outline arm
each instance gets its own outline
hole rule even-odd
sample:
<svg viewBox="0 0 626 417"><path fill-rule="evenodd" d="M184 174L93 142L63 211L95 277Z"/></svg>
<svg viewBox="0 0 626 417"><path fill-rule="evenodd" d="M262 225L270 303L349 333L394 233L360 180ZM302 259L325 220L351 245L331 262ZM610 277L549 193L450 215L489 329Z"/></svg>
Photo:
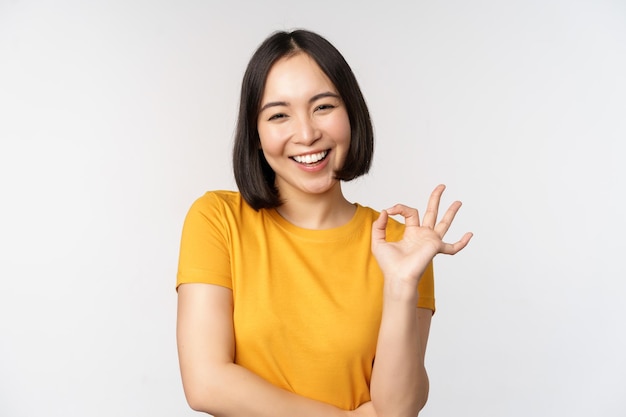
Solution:
<svg viewBox="0 0 626 417"><path fill-rule="evenodd" d="M467 233L457 242L452 244L441 241L462 203L454 202L440 222L435 225L440 198L445 186L438 186L431 195L426 213L421 224L417 210L400 205L383 212L373 225L372 240L372 250L384 274L383 311L371 384L371 398L378 417L415 417L426 403L429 386L424 360L432 312L426 309L416 308L418 282L427 267L437 253L455 254L464 248L472 237L471 233ZM386 231L388 215L399 214L406 218L405 234L400 242L386 242Z"/></svg>
<svg viewBox="0 0 626 417"><path fill-rule="evenodd" d="M224 287L205 284L184 284L179 286L178 297L177 338L180 366L184 390L188 402L192 409L212 414L217 417L227 416L264 417L298 416L307 417L341 417L352 416L375 417L370 403L352 412L341 410L333 406L302 397L274 386L246 369L234 363L234 337L232 317L232 291Z"/></svg>
<svg viewBox="0 0 626 417"><path fill-rule="evenodd" d="M416 308L414 304L391 300L385 297L383 308L383 315L378 340L376 358L372 377L371 392L372 401L379 416L417 416L427 401L429 385L428 378L424 364L425 354L432 314L432 310L421 308Z"/></svg>

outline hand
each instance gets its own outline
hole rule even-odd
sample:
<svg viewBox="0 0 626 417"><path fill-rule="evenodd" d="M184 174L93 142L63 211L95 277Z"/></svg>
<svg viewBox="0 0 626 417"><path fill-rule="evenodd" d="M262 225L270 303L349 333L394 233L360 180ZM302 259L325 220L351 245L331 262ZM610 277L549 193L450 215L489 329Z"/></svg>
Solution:
<svg viewBox="0 0 626 417"><path fill-rule="evenodd" d="M438 185L430 196L426 212L421 223L418 211L413 208L398 204L389 209L382 211L378 219L372 225L372 251L385 277L385 280L396 279L409 284L409 288L415 289L423 272L434 257L438 253L453 255L462 250L469 243L473 233L467 233L458 241L454 243L445 243L443 239L461 205L460 201L454 202L448 209L439 223L436 223L441 195L445 189L445 185ZM386 242L386 228L388 220L388 215L402 215L405 219L405 230L402 240L395 242Z"/></svg>

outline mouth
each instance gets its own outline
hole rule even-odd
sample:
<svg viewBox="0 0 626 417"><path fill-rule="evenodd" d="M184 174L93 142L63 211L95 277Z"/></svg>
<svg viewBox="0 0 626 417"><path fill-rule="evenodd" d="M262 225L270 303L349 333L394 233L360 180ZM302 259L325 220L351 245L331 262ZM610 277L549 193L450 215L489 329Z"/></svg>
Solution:
<svg viewBox="0 0 626 417"><path fill-rule="evenodd" d="M303 155L296 155L289 158L300 164L308 166L314 166L320 163L325 160L330 152L330 149L315 153Z"/></svg>

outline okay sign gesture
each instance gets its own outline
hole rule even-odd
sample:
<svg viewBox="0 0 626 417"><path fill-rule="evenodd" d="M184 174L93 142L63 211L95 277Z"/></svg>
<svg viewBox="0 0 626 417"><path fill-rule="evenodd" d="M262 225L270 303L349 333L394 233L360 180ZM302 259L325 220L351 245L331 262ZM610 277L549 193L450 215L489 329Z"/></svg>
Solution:
<svg viewBox="0 0 626 417"><path fill-rule="evenodd" d="M439 253L453 255L462 250L469 243L473 233L467 233L458 241L454 243L445 243L443 239L461 205L460 201L454 202L448 209L441 220L437 224L437 218L441 196L445 188L443 184L434 189L429 199L427 209L421 222L418 211L413 208L398 204L389 209L382 211L378 219L372 225L372 251L384 275L386 281L395 281L410 290L414 291L422 274L435 255ZM405 220L405 230L402 240L395 242L387 242L386 237L386 228L389 215L402 215Z"/></svg>

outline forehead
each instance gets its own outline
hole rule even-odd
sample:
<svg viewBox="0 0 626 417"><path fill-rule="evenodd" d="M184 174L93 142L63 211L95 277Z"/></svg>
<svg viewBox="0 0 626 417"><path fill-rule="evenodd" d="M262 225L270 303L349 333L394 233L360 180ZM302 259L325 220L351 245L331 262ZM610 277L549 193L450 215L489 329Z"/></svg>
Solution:
<svg viewBox="0 0 626 417"><path fill-rule="evenodd" d="M285 99L291 97L295 98L301 96L308 98L313 95L328 91L337 93L336 88L314 59L304 53L298 53L298 54L282 58L276 61L271 68L267 76L263 96L263 101L270 99Z"/></svg>

